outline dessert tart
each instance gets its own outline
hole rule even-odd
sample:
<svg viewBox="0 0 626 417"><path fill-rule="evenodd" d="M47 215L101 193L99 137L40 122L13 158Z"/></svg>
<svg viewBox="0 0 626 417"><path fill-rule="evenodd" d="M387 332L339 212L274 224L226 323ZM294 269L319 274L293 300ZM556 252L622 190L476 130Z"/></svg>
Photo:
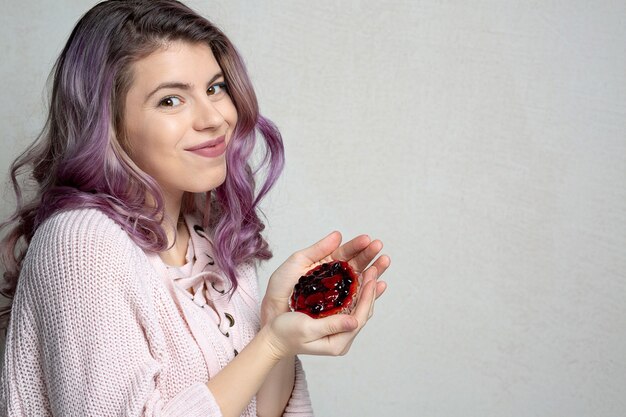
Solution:
<svg viewBox="0 0 626 417"><path fill-rule="evenodd" d="M321 318L340 313L350 313L356 304L361 277L356 274L346 261L334 261L316 266L301 277L296 285L290 298L290 307L292 311L302 312L314 318Z"/></svg>

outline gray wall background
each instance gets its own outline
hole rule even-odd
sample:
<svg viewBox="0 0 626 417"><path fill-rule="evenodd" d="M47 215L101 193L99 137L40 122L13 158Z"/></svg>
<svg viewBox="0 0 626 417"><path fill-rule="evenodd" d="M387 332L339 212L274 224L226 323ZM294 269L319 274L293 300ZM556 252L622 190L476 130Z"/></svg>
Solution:
<svg viewBox="0 0 626 417"><path fill-rule="evenodd" d="M264 205L275 258L261 270L261 283L285 257L336 228L348 238L363 232L383 240L394 264L387 274L389 292L378 302L375 315L345 358L304 357L312 397L318 416L626 416L626 4L622 1L443 1L439 0L345 1L194 1L187 2L222 27L245 56L264 114L275 121L284 135L288 161L284 176ZM43 121L45 78L77 18L96 2L88 0L2 1L0 78L4 95L0 103L1 150L0 167L3 172L38 131ZM0 213L7 216L12 204L5 193Z"/></svg>

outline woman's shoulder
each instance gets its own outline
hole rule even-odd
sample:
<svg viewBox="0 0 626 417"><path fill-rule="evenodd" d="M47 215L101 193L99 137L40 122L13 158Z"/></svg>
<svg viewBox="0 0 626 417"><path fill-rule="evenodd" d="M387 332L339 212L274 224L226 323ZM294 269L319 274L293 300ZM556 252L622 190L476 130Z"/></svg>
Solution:
<svg viewBox="0 0 626 417"><path fill-rule="evenodd" d="M105 264L143 253L121 226L101 210L89 208L64 210L54 214L43 222L37 229L30 243L25 263L32 262L47 264L53 263L59 265L65 263L80 264L87 262L93 265Z"/></svg>
<svg viewBox="0 0 626 417"><path fill-rule="evenodd" d="M34 237L59 238L69 235L75 238L105 236L108 238L127 236L122 227L106 214L102 211L94 208L81 208L64 210L55 213L43 222L37 229Z"/></svg>
<svg viewBox="0 0 626 417"><path fill-rule="evenodd" d="M89 298L96 287L101 295L108 295L134 292L151 274L149 263L142 249L132 241L124 229L106 214L96 209L72 209L57 213L44 221L35 232L23 262L18 285L28 289L32 296L36 293L43 299L53 298L60 294L67 294L67 288L71 288L71 293L78 297ZM40 288L48 288L48 294L41 294L33 289Z"/></svg>

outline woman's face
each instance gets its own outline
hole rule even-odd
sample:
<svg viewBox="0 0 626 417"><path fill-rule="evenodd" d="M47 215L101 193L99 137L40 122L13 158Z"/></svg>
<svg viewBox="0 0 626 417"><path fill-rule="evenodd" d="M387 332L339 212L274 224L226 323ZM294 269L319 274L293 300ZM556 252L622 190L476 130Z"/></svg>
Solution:
<svg viewBox="0 0 626 417"><path fill-rule="evenodd" d="M125 103L124 120L127 150L132 160L145 172L150 175L159 183L166 198L179 198L183 192L206 192L222 184L226 175L225 153L237 121L237 112L224 84L224 76L210 48L203 44L193 44L179 41L170 43L167 48L162 48L133 64L133 82L128 91Z"/></svg>

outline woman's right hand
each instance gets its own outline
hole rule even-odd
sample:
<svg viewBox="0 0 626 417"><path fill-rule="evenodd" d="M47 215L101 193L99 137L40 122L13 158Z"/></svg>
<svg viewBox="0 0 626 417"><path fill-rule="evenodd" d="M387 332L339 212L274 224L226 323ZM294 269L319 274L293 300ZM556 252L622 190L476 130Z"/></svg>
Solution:
<svg viewBox="0 0 626 417"><path fill-rule="evenodd" d="M303 313L297 312L289 312L278 315L264 328L268 333L267 338L270 348L276 359L280 359L297 354L309 354L316 355L337 356L346 354L356 336L372 316L376 298L377 278L378 273L376 267L370 267L364 274L364 282L358 302L352 314L339 314L323 318L314 319Z"/></svg>

